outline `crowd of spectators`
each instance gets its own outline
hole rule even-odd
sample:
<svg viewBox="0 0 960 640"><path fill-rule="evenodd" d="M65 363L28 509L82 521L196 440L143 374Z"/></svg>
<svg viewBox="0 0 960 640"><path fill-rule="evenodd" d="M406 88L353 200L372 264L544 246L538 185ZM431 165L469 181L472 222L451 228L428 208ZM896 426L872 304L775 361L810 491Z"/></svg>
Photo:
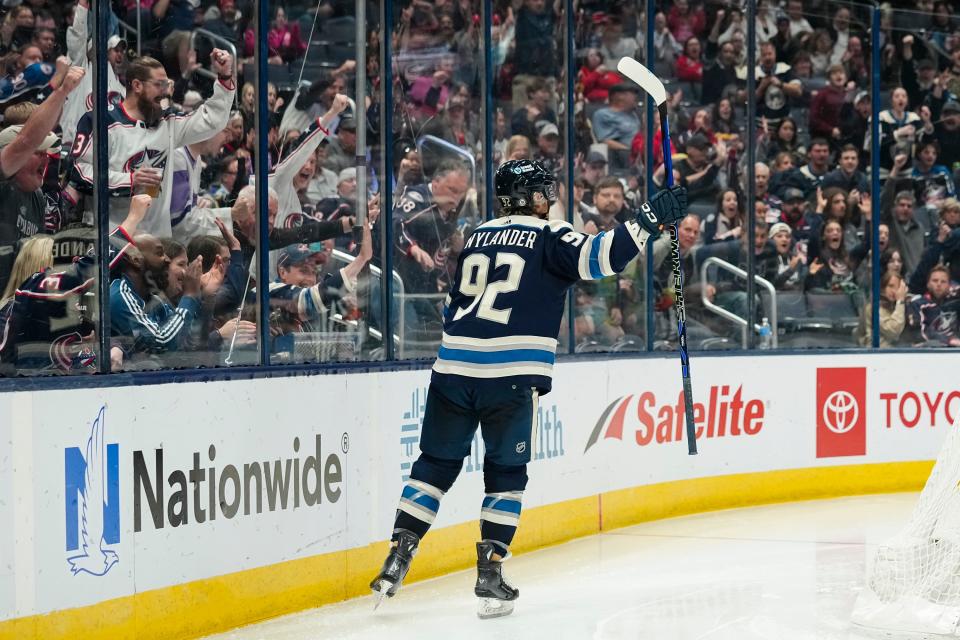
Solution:
<svg viewBox="0 0 960 640"><path fill-rule="evenodd" d="M773 303L765 293L756 297L756 317L748 318L745 280L712 268L701 282L701 267L709 257L747 268L747 174L756 177L754 270L776 288L780 343L804 347L870 345L872 204L868 179L872 145L870 137L870 7L864 4L758 0L755 94L747 96L747 31L743 3L675 0L657 4L652 67L667 86L674 179L688 188L692 214L679 230L691 342L695 348L739 347L742 330L720 314L729 311L758 327ZM948 3L902 7L882 4L880 138L880 308L882 346L957 346L960 266L952 267L960 240L955 183L960 160L960 23L950 16ZM494 38L503 57L497 71L497 104L510 128L500 133L516 157L542 158L564 184L567 162L574 163L573 210L569 216L576 228L594 233L622 223L642 197L647 147L642 91L615 71L620 56L646 59L644 6L627 1L579 2L575 18L574 147L557 152L545 144L558 125L557 112L563 105L563 4L526 0L494 3ZM666 238L653 246L655 326L645 327L646 262L643 256L615 284L581 285L574 300L577 349L633 348L651 331L657 348L675 348L671 262ZM654 187L664 183L659 114L654 111ZM748 167L746 145L755 139L756 165ZM756 121L747 123L746 100L754 100ZM567 219L564 198L551 215Z"/></svg>
<svg viewBox="0 0 960 640"><path fill-rule="evenodd" d="M357 330L369 306L368 266L374 249L369 226L378 220L380 197L357 192L357 104L345 94L355 66L355 48L339 63L314 69L305 83L269 87L267 186L255 186L255 93L249 71L253 53L252 2L221 0L144 0L112 3L111 32L105 46L93 42L90 0L4 2L0 19L0 51L6 76L0 83L0 371L3 375L97 371L108 358L113 370L251 363L258 361L258 286L268 289L270 345L263 345L275 362L356 359L368 335ZM93 61L105 51L108 68L108 176L94 172ZM268 40L272 65L303 60L306 49L297 23L287 22L285 11L294 2L275 4ZM98 292L94 194L103 183L108 187L110 220L109 292ZM269 282L258 283L256 252L259 220L268 219ZM339 2L323 2L313 14L297 8L308 24L333 19L343 8ZM99 301L109 305L110 327L97 327ZM268 210L257 212L257 188L267 190ZM110 354L98 354L100 332L109 333ZM367 223L357 223L358 198L365 199ZM201 28L217 36L195 37Z"/></svg>
<svg viewBox="0 0 960 640"><path fill-rule="evenodd" d="M622 225L647 192L644 95L615 71L620 56L646 57L644 5L618 0L582 0L576 3L574 78L566 77L566 3L559 0L494 0L492 42L483 43L480 0L405 0L395 6L389 79L395 104L381 104L379 6L369 2L366 42L357 42L353 0L271 2L267 131L255 131L253 2L245 0L115 0L107 45L93 43L89 1L6 0L0 12L0 231L0 369L7 374L97 369L98 332L109 332L114 369L231 364L257 361L258 285L269 290L270 345L264 345L276 362L374 357L381 336L380 279L369 274L389 251L396 277L393 306L402 355L430 355L439 341L443 302L466 236L486 215L483 164L521 158L539 159L558 178L561 196L550 214L592 234ZM759 324L771 303L764 295L749 305L743 280L726 271L700 272L707 257L745 268L751 255L755 270L777 290L780 341L801 346L870 345L872 223L879 225L881 346L960 346L960 206L955 187L960 161L960 25L931 2L910 12L883 5L879 221L874 221L868 178L871 153L869 8L858 4L758 0L755 94L746 95L747 31L743 5L715 1L667 0L657 5L651 66L667 84L674 179L688 188L692 213L678 228L691 338L694 348L738 347L741 329L710 309L717 307ZM654 289L648 291L645 254L616 280L579 284L572 301L576 349L645 348L648 332L659 349L675 346L670 248L666 238L651 244ZM98 328L93 193L105 181L110 190L110 328ZM109 176L93 172L92 63L102 53L108 61ZM267 138L268 210L258 212L254 170L259 135ZM256 264L259 219L268 217L269 283L258 283ZM486 114L482 66L485 43L492 49L494 112ZM653 187L665 182L657 111L653 112ZM381 172L383 109L392 109L394 129L385 137L394 163ZM357 104L357 58L366 59L364 101ZM755 175L755 216L747 216L747 183ZM358 187L358 157L366 157L365 194ZM379 217L380 196L390 190L393 209ZM492 126L493 147L484 149L483 119ZM756 142L756 165L748 167L746 147ZM755 103L756 121L746 122L746 100ZM366 126L367 148L357 148L360 126ZM646 324L646 305L654 307L654 326ZM567 84L573 83L574 104L566 104ZM357 224L357 211L367 210L367 225ZM753 217L753 246L744 228ZM575 210L566 211L569 188Z"/></svg>

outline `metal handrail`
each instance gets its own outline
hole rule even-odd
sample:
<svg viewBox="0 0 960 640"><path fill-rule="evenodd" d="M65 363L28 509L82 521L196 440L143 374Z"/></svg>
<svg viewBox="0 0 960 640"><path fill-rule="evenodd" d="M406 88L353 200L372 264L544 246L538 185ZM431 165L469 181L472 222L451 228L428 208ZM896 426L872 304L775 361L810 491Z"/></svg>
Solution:
<svg viewBox="0 0 960 640"><path fill-rule="evenodd" d="M138 57L142 57L142 18L141 13L142 9L141 4L141 0L136 0L136 16L137 24L136 28L137 38L137 53Z"/></svg>
<svg viewBox="0 0 960 640"><path fill-rule="evenodd" d="M404 334L405 330L405 318L403 301L405 297L403 280L395 270L392 274L395 293L400 297L401 301L398 317L399 321L398 334L394 334L394 341L398 344L401 355L403 351L405 338ZM357 257L337 249L332 250L332 257L342 263L349 264L353 262ZM382 281L382 270L378 267L371 264L369 267L371 274ZM377 330L370 328L371 335L378 336L373 333Z"/></svg>
<svg viewBox="0 0 960 640"><path fill-rule="evenodd" d="M740 326L742 330L743 347L747 348L747 328L752 324L755 331L759 331L760 326L745 319L717 305L708 299L706 287L701 287L701 298L705 308L714 313ZM766 289L770 294L770 308L767 316L771 322L772 345L774 349L778 348L778 326L776 298L777 294L775 287L767 280L758 275L754 274L754 282ZM707 272L709 267L715 265L719 268L727 271L743 279L747 279L748 275L746 271L717 257L710 257L704 261L701 267L701 283L707 283Z"/></svg>
<svg viewBox="0 0 960 640"><path fill-rule="evenodd" d="M229 51L233 59L234 78L239 72L238 66L239 64L236 46L228 40L208 30L201 28L196 28L191 32L190 41L190 45L192 49L196 49L196 41L198 36L202 36L211 41L216 45L220 44ZM214 80L218 79L218 75L211 71L203 67L198 67L192 72L194 73ZM238 103L241 97L239 89L235 94L235 103Z"/></svg>
<svg viewBox="0 0 960 640"><path fill-rule="evenodd" d="M429 142L438 146L453 154L461 157L471 166L471 179L476 181L477 177L476 159L475 156L466 150L450 142L439 137L427 134L421 136L416 140L418 151L422 153L421 150L424 142Z"/></svg>
<svg viewBox="0 0 960 640"><path fill-rule="evenodd" d="M117 21L119 26L123 31L123 39L129 44L130 39L129 35L134 32L137 36L137 56L141 57L141 43L140 26L135 28L131 25L119 19ZM139 26L140 20L139 11L139 0L138 1L138 17L137 21Z"/></svg>

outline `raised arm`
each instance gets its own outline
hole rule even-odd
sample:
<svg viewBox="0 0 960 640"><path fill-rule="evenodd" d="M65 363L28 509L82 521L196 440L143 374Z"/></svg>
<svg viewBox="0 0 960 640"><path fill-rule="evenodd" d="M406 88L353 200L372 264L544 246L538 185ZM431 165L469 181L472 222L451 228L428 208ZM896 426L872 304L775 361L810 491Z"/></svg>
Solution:
<svg viewBox="0 0 960 640"><path fill-rule="evenodd" d="M67 54L73 64L81 67L85 67L88 61L87 56L87 41L88 37L87 28L87 22L89 11L89 0L79 0L75 8L73 23L68 27L66 35Z"/></svg>
<svg viewBox="0 0 960 640"><path fill-rule="evenodd" d="M213 95L201 104L199 108L187 116L173 118L169 121L173 126L173 146L178 147L208 140L227 126L236 88L233 76L233 60L231 54L215 48L211 54L211 69L220 78L214 84Z"/></svg>
<svg viewBox="0 0 960 640"><path fill-rule="evenodd" d="M86 71L78 67L71 67L63 81L53 92L29 117L14 141L0 150L0 173L8 177L12 176L24 166L46 137L58 124L65 99L79 84Z"/></svg>
<svg viewBox="0 0 960 640"><path fill-rule="evenodd" d="M291 182L296 174L314 153L319 145L329 134L328 126L349 106L349 98L337 93L329 110L320 118L297 140L295 149L281 160L276 167L270 177L271 186L278 189Z"/></svg>
<svg viewBox="0 0 960 640"><path fill-rule="evenodd" d="M551 223L549 230L545 230L545 267L558 276L569 281L598 279L619 273L644 247L649 239L659 237L664 226L676 224L687 215L687 196L684 187L677 186L658 192L650 201L642 204L635 219L618 226L615 230L592 235L576 232L566 223Z"/></svg>

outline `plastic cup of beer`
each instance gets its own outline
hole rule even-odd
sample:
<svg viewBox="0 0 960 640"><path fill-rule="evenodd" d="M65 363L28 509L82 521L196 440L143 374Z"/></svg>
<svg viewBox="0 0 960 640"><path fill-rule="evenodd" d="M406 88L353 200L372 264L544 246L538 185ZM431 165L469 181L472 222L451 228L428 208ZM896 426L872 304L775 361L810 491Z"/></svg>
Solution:
<svg viewBox="0 0 960 640"><path fill-rule="evenodd" d="M153 198L157 198L160 192L160 182L156 185L150 185L141 187L140 191L145 194L150 196ZM162 170L151 167L147 167L143 170L149 171L155 175L158 181L162 180Z"/></svg>

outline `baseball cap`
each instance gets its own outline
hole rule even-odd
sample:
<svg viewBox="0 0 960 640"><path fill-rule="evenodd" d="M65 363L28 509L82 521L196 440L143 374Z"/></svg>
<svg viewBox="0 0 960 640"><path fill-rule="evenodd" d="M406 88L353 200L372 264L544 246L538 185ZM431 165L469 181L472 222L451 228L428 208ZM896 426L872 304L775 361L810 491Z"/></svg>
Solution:
<svg viewBox="0 0 960 640"><path fill-rule="evenodd" d="M355 167L349 167L342 169L338 176L338 184L347 180L354 179L354 181L357 177L357 171Z"/></svg>
<svg viewBox="0 0 960 640"><path fill-rule="evenodd" d="M309 244L297 244L289 245L280 250L277 266L291 267L291 266L302 263L310 259L319 252L312 249Z"/></svg>
<svg viewBox="0 0 960 640"><path fill-rule="evenodd" d="M704 135L697 133L690 137L685 146L690 149L690 147L702 150L707 150L710 146L710 142Z"/></svg>
<svg viewBox="0 0 960 640"><path fill-rule="evenodd" d="M14 141L22 130L24 125L12 125L0 131L0 149L1 149ZM37 147L35 151L47 151L56 147L59 147L60 143L58 136L51 132L46 135L46 136Z"/></svg>
<svg viewBox="0 0 960 640"><path fill-rule="evenodd" d="M789 225L783 222L777 222L770 227L769 232L769 237L773 237L782 232L787 232L788 234L792 234L792 230Z"/></svg>
<svg viewBox="0 0 960 640"><path fill-rule="evenodd" d="M860 102L865 99L869 99L871 97L867 91L861 91L856 94L854 101L854 104L858 104Z"/></svg>
<svg viewBox="0 0 960 640"><path fill-rule="evenodd" d="M356 131L356 123L355 119L351 116L346 116L341 119L339 124L338 131L344 129L352 131Z"/></svg>
<svg viewBox="0 0 960 640"><path fill-rule="evenodd" d="M126 49L127 45L126 41L116 34L114 34L108 38L107 45L107 49L110 50L121 48Z"/></svg>
<svg viewBox="0 0 960 640"><path fill-rule="evenodd" d="M782 201L787 202L802 200L806 200L806 199L803 193L800 189L793 187L785 189Z"/></svg>
<svg viewBox="0 0 960 640"><path fill-rule="evenodd" d="M608 164L607 159L600 152L596 151L591 151L587 156L585 163L588 165L604 165Z"/></svg>
<svg viewBox="0 0 960 640"><path fill-rule="evenodd" d="M960 113L960 103L954 100L948 100L941 109L941 113L945 113L949 112L956 113Z"/></svg>
<svg viewBox="0 0 960 640"><path fill-rule="evenodd" d="M639 94L640 90L638 86L637 86L632 83L625 82L621 82L613 86L609 90L610 94L616 93L629 92Z"/></svg>
<svg viewBox="0 0 960 640"><path fill-rule="evenodd" d="M559 131L557 126L549 122L545 122L542 126L538 127L538 136L545 136L554 135L559 136Z"/></svg>

